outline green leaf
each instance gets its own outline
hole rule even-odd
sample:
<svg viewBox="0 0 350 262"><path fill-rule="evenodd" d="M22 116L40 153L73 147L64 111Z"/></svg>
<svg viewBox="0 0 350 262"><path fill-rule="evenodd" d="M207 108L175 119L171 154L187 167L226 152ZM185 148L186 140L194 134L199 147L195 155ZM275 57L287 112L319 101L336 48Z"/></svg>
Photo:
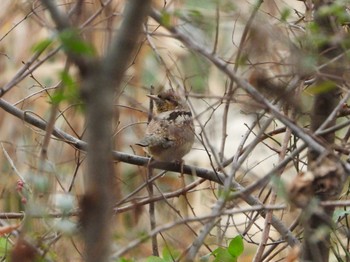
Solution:
<svg viewBox="0 0 350 262"><path fill-rule="evenodd" d="M239 256L243 253L244 249L243 239L241 235L238 235L230 241L228 248L228 252L234 257L238 257Z"/></svg>
<svg viewBox="0 0 350 262"><path fill-rule="evenodd" d="M46 39L45 39L37 43L32 46L32 51L35 52L41 53L42 52L53 42L53 40L49 38L48 38Z"/></svg>
<svg viewBox="0 0 350 262"><path fill-rule="evenodd" d="M192 21L193 22L196 24L200 24L204 21L204 17L202 13L196 9L192 9L188 11L188 14Z"/></svg>
<svg viewBox="0 0 350 262"><path fill-rule="evenodd" d="M284 22L289 18L291 13L291 9L287 8L286 8L283 10L282 11L280 20Z"/></svg>
<svg viewBox="0 0 350 262"><path fill-rule="evenodd" d="M237 261L237 257L232 256L228 250L229 249L227 249L220 247L216 249L211 254L215 256L215 260L214 258L213 262L235 262Z"/></svg>
<svg viewBox="0 0 350 262"><path fill-rule="evenodd" d="M60 73L60 77L65 88L65 95L66 95L68 99L75 99L79 96L78 93L78 89L77 85L75 81L69 73L65 71L64 71Z"/></svg>
<svg viewBox="0 0 350 262"><path fill-rule="evenodd" d="M51 103L56 104L58 104L66 100L73 103L75 103L80 99L78 87L75 81L71 75L68 72L64 71L59 73L60 78L62 82L62 87L56 90L54 94L51 97Z"/></svg>
<svg viewBox="0 0 350 262"><path fill-rule="evenodd" d="M50 101L51 103L56 105L60 103L64 100L65 100L65 96L64 95L63 89L58 89L60 90L56 90L56 92L50 97Z"/></svg>
<svg viewBox="0 0 350 262"><path fill-rule="evenodd" d="M120 258L119 260L118 258L118 262L133 262L136 260L124 258Z"/></svg>
<svg viewBox="0 0 350 262"><path fill-rule="evenodd" d="M59 39L61 40L63 47L66 51L76 54L80 54L89 56L93 56L95 53L93 46L89 43L81 39L79 35L77 30L69 29L62 31L59 35Z"/></svg>
<svg viewBox="0 0 350 262"><path fill-rule="evenodd" d="M309 48L314 48L316 49L325 44L330 40L328 35L327 35L321 30L319 25L315 22L311 22L306 26L308 34L308 36L303 40L306 40L307 46L309 46Z"/></svg>
<svg viewBox="0 0 350 262"><path fill-rule="evenodd" d="M151 257L147 257L146 262L165 262L167 261L162 258L155 256L149 256Z"/></svg>
<svg viewBox="0 0 350 262"><path fill-rule="evenodd" d="M9 246L8 239L4 237L0 237L0 258L4 258L6 256Z"/></svg>
<svg viewBox="0 0 350 262"><path fill-rule="evenodd" d="M336 84L334 82L330 81L325 81L317 85L315 85L307 89L307 93L308 92L315 95L315 94L319 94L328 92L336 88Z"/></svg>
<svg viewBox="0 0 350 262"><path fill-rule="evenodd" d="M166 27L169 27L170 25L171 16L170 15L168 12L163 11L161 14L161 24Z"/></svg>
<svg viewBox="0 0 350 262"><path fill-rule="evenodd" d="M323 17L335 16L338 20L339 23L345 23L349 22L350 18L350 17L345 7L345 3L343 3L335 1L333 4L329 5L324 5L318 10L318 14Z"/></svg>
<svg viewBox="0 0 350 262"><path fill-rule="evenodd" d="M175 260L173 259L179 257L180 253L179 251L174 249L170 247L166 248L165 247L162 251L162 256L164 260L164 261L168 261L171 262Z"/></svg>
<svg viewBox="0 0 350 262"><path fill-rule="evenodd" d="M240 66L242 66L246 65L249 58L247 54L243 54L239 57L238 61L237 61Z"/></svg>

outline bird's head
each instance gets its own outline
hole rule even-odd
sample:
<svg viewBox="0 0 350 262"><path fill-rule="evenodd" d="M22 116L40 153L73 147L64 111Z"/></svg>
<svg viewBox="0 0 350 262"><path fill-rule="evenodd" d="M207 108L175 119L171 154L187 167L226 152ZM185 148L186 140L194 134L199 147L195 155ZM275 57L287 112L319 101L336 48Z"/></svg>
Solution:
<svg viewBox="0 0 350 262"><path fill-rule="evenodd" d="M155 103L157 113L160 113L173 110L190 110L188 105L185 99L183 99L171 89L161 92L157 95L148 95Z"/></svg>

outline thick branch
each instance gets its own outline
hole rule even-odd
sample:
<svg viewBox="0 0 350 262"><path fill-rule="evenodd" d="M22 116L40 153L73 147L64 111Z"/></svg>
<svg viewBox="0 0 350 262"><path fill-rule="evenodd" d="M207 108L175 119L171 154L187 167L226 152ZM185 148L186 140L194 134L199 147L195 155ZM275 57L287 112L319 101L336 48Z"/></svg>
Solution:
<svg viewBox="0 0 350 262"><path fill-rule="evenodd" d="M82 80L82 94L86 103L87 137L88 144L86 145L87 153L86 192L81 202L81 221L83 237L85 242L85 261L107 261L109 256L110 234L110 227L112 214L113 184L114 171L112 160L112 149L113 145L112 128L115 113L113 107L115 92L119 93L119 88L132 53L135 48L144 21L147 16L151 1L147 0L141 1L131 0L126 3L123 19L119 32L105 57L100 61L88 54L76 52L67 46L66 51L69 58L79 67ZM68 31L74 41L83 41L73 29L69 22L68 17L58 9L56 4L51 0L41 0L49 10L59 32Z"/></svg>
<svg viewBox="0 0 350 262"><path fill-rule="evenodd" d="M323 43L317 47L320 70L316 84L321 85L327 82L330 86L328 91L319 93L315 95L313 107L311 115L311 130L316 131L320 126L329 127L333 127L336 122L336 117L332 118L329 117L332 113L339 103L341 91L339 87L343 82L344 63L346 62L342 56L343 50L340 43L330 40ZM302 261L321 261L325 262L329 261L329 251L331 246L330 233L332 229L329 221L332 221L333 207L322 208L321 211L316 210L311 205L303 211L304 221L304 240L302 252ZM331 5L333 1L315 0L315 23L320 31L330 39L341 32L341 27L336 21L336 17L328 15L321 14L319 10L323 7ZM332 190L320 190L314 193L311 197L318 198L325 200L332 200L337 198L343 186L341 182L344 178L337 183L333 182L337 175L336 172L329 174L327 179L321 184L333 183ZM308 157L309 169L320 156L320 153L314 150L314 148L309 148ZM335 131L320 135L320 136L327 145L332 146L335 141ZM328 229L328 231L321 237L317 237L318 231ZM326 125L327 118L329 119Z"/></svg>
<svg viewBox="0 0 350 262"><path fill-rule="evenodd" d="M183 167L177 163L159 162L152 163L153 167L165 170L191 175L195 175L199 177L204 178L217 183L222 184L225 178L225 177L222 173L207 169L188 165L183 165ZM11 114L42 130L46 130L46 122L32 115L28 112L23 111L19 109L2 99L0 99L0 107ZM116 151L113 151L113 156L114 160L134 165L145 166L149 163L149 158L142 157L128 154ZM76 148L80 150L86 151L87 147L87 143L68 134L57 128L54 128L53 135ZM271 223L281 235L291 246L298 244L299 242L282 222L274 216ZM262 205L261 201L247 193L238 194L236 194L250 205ZM233 180L232 188L238 192L245 192L245 188ZM287 160L284 164L288 164ZM261 216L265 216L263 212Z"/></svg>

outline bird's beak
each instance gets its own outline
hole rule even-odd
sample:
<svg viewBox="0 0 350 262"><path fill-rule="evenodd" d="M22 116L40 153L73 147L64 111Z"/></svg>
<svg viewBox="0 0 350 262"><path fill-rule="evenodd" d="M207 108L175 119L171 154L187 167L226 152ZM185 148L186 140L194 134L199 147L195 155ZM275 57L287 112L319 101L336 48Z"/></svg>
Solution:
<svg viewBox="0 0 350 262"><path fill-rule="evenodd" d="M156 95L151 95L147 94L146 96L147 96L151 99L155 101L160 101L161 99Z"/></svg>

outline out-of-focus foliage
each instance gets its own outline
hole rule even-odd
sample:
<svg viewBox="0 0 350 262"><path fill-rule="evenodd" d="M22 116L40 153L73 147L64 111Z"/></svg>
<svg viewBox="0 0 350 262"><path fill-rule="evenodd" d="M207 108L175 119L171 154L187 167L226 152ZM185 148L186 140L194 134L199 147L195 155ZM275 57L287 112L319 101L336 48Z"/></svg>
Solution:
<svg viewBox="0 0 350 262"><path fill-rule="evenodd" d="M115 161L114 192L107 192L114 195L111 255L115 261L172 261L183 257L210 220L215 219L215 227L209 232L199 250L198 257L203 261L250 261L259 247L263 231L267 228L260 205L247 204L237 193L265 176L302 144L301 139L290 131L282 122L272 116L267 108L244 90L225 72L226 68L251 85L285 117L304 131L310 126L310 110L313 96L333 90L333 81L315 82L323 62L317 53L318 47L338 40L348 56L349 37L347 33L330 36L315 24L313 14L305 1L192 0L188 1L159 1L153 3L153 8L160 13L160 23L149 17L122 83L122 92L115 95L115 107L119 112L113 127L115 142L114 148L123 153L146 156L145 152L134 144L144 135L149 113L148 93L173 88L189 101L195 123L196 141L191 151L184 159L184 163L229 175L234 172L233 178L242 188L230 191L221 211L213 215L213 208L221 200L223 189L221 185L207 181L198 182L198 177L154 170L154 191L152 196L147 188L147 168ZM68 15L73 28L59 33L52 19L40 1L0 1L0 87L7 90L1 98L29 115L41 120L78 139L84 140L86 127L82 102L81 80L76 66L67 56L66 52L91 58L105 54L120 27L125 1L114 0L102 5L100 1L55 1L61 11ZM47 150L43 151L48 131L39 128L0 109L1 177L0 190L1 226L21 225L29 231L26 241L32 245L41 258L54 261L83 261L79 222L77 218L79 202L85 189L84 170L85 153L55 134L50 134ZM275 217L298 239L302 230L295 222L301 210L286 208L286 189L297 174L307 169L306 155L305 151L293 156L290 163L274 173L273 183L265 187L257 187L248 193L270 209ZM266 244L264 256L265 261L278 261L289 256L294 251L272 224ZM334 256L348 259L348 208L334 212L334 220L342 231L334 232ZM346 30L349 22L348 1L336 1L318 10L320 16L334 16ZM20 235L20 230L14 229L0 238L0 257L6 260ZM345 159L349 153L347 137L349 130L338 129L335 147L340 157ZM151 231L156 233L161 257L152 256ZM149 201L155 202L156 227L150 230ZM349 121L345 104L339 123ZM30 212L34 219L29 223L24 222L25 212ZM225 68L221 68L213 61L217 58L224 62ZM183 35L194 41L195 45L187 45ZM344 190L342 198L348 200L348 190ZM347 90L348 84L345 75L343 90ZM170 31L173 26L178 30L178 34Z"/></svg>

